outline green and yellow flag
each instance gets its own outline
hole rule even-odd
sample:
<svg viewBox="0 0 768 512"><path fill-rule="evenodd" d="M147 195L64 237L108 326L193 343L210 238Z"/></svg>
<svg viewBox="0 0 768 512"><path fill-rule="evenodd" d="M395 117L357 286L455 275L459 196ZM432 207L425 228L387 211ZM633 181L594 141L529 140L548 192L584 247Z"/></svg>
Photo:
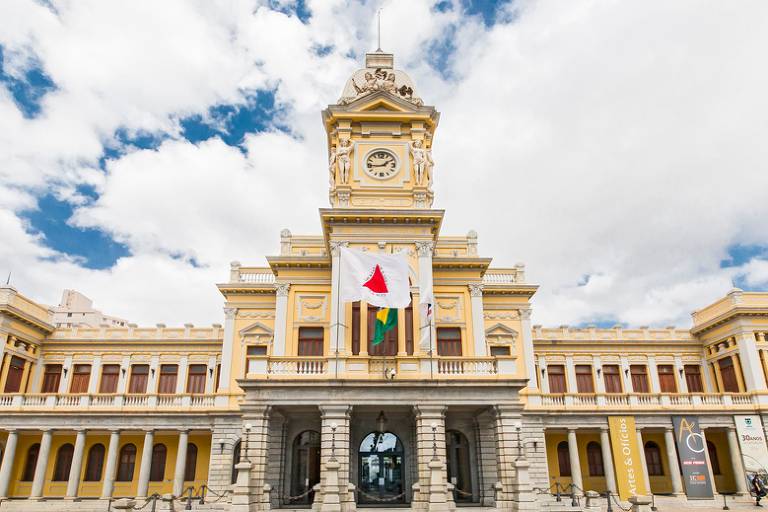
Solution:
<svg viewBox="0 0 768 512"><path fill-rule="evenodd" d="M386 333L397 326L397 322L398 310L393 308L380 308L376 315L374 338L372 344L377 345L383 341Z"/></svg>

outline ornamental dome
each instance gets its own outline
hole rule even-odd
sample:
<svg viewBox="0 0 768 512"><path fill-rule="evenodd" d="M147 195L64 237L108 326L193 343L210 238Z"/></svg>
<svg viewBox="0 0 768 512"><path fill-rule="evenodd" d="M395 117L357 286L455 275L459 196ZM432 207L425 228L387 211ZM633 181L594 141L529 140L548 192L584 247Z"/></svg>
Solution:
<svg viewBox="0 0 768 512"><path fill-rule="evenodd" d="M353 73L347 82L338 103L343 105L350 103L360 98L378 91L384 91L419 106L423 104L422 100L418 97L411 79L404 71L394 69L393 64L394 59L393 54L378 51L366 54L366 67Z"/></svg>

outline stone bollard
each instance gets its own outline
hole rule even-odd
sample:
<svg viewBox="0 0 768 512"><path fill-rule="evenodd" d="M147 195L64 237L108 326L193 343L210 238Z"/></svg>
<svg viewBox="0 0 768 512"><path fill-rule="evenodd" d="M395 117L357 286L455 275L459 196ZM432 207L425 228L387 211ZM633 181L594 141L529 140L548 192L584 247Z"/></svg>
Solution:
<svg viewBox="0 0 768 512"><path fill-rule="evenodd" d="M429 483L430 487L428 507L429 512L449 512L449 506L447 492L447 486L443 469L443 463L438 460L431 460L428 464L430 475L430 479Z"/></svg>
<svg viewBox="0 0 768 512"><path fill-rule="evenodd" d="M260 510L267 511L271 510L271 496L272 486L269 484L264 484L262 488L261 501L261 506Z"/></svg>
<svg viewBox="0 0 768 512"><path fill-rule="evenodd" d="M136 504L136 500L127 498L121 498L112 502L112 508L115 510L133 510Z"/></svg>
<svg viewBox="0 0 768 512"><path fill-rule="evenodd" d="M242 461L235 465L237 473L237 478L233 493L231 504L231 512L249 512L250 508L250 487L249 489L250 472L252 465L249 461Z"/></svg>
<svg viewBox="0 0 768 512"><path fill-rule="evenodd" d="M652 499L648 496L633 496L628 499L631 505L631 512L651 512L651 505Z"/></svg>
<svg viewBox="0 0 768 512"><path fill-rule="evenodd" d="M325 464L326 472L326 479L322 489L322 503L319 508L321 512L341 512L341 501L339 485L339 475L340 463L336 460L330 460Z"/></svg>
<svg viewBox="0 0 768 512"><path fill-rule="evenodd" d="M586 500L586 504L585 506L587 510L597 510L597 511L601 510L601 502L600 504L601 495L595 491L590 490L585 493Z"/></svg>

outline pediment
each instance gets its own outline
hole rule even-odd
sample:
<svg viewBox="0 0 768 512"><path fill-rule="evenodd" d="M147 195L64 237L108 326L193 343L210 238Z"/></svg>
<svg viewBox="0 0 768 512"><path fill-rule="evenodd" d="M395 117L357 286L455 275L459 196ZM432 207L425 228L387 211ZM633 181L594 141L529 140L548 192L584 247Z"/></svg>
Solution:
<svg viewBox="0 0 768 512"><path fill-rule="evenodd" d="M384 112L407 113L414 113L418 111L413 104L406 100L400 98L384 91L378 91L362 97L347 105L346 110L358 112Z"/></svg>
<svg viewBox="0 0 768 512"><path fill-rule="evenodd" d="M238 331L241 337L249 336L272 336L274 333L273 329L265 325L260 322L256 322Z"/></svg>
<svg viewBox="0 0 768 512"><path fill-rule="evenodd" d="M515 338L518 336L518 332L510 327L500 323L498 323L486 329L486 336L509 337Z"/></svg>

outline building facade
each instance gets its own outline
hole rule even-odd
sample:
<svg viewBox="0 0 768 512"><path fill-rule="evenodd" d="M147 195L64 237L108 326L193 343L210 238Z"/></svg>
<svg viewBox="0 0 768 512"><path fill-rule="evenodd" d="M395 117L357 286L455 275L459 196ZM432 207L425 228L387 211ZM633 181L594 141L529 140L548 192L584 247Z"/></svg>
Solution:
<svg viewBox="0 0 768 512"><path fill-rule="evenodd" d="M232 263L228 279L217 285L225 300L223 322L212 326L58 325L53 312L10 287L0 288L0 342L4 350L0 378L0 510L106 509L111 499L135 498L139 507L153 494L173 497L207 494L206 504L195 503L195 509L243 511L306 507L333 512L382 505L441 511L472 504L504 510L539 510L560 489L622 494L622 457L617 457L609 421L618 417L629 426L642 477L634 493L666 495L683 503L687 499L672 418L696 416L705 450L706 468L716 493L748 493L735 417L746 414L766 425L768 294L735 291L693 315L693 329L532 327L530 301L538 286L526 282L524 267L496 268L479 252L477 232L454 236L440 233L444 212L434 208L432 147L440 114L420 99L408 75L394 68L392 55L376 51L348 81L339 101L321 113L329 148L329 208L319 209L321 234L305 236L281 231L278 255L267 257L267 268ZM372 343L376 310L366 304L339 302L340 247L408 255L413 305L398 311L398 326L379 344ZM435 302L429 314L418 304L422 279L433 282Z"/></svg>

